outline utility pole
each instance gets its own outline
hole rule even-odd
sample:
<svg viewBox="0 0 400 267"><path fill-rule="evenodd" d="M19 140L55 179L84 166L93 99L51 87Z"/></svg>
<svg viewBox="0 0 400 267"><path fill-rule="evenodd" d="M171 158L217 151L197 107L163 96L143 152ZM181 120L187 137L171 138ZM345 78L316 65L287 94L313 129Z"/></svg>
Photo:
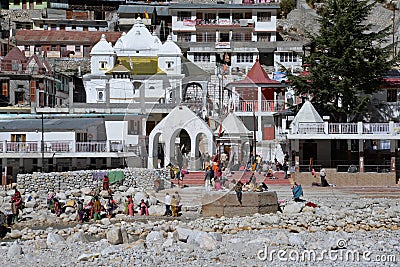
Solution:
<svg viewBox="0 0 400 267"><path fill-rule="evenodd" d="M42 157L41 166L41 170L42 168L41 172L44 172L44 155L45 151L44 146L44 115L45 114L41 113L41 159Z"/></svg>

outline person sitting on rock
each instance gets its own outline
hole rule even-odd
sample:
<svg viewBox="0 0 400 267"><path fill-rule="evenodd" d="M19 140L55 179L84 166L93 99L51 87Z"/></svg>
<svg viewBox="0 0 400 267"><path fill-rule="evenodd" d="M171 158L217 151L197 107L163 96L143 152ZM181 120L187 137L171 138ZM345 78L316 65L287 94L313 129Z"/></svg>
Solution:
<svg viewBox="0 0 400 267"><path fill-rule="evenodd" d="M102 206L98 197L96 196L94 200L93 209L94 217L93 215L95 221L96 220L101 220L101 213L100 215L102 208Z"/></svg>
<svg viewBox="0 0 400 267"><path fill-rule="evenodd" d="M12 222L18 222L19 209L20 210L22 206L22 198L20 193L16 187L15 186L15 190L14 194L11 199L11 208L12 210L13 218Z"/></svg>
<svg viewBox="0 0 400 267"><path fill-rule="evenodd" d="M108 208L107 213L109 218L112 218L113 216L113 211L117 209L117 207L118 207L116 202L113 198L112 195L108 200L107 207L108 205Z"/></svg>
<svg viewBox="0 0 400 267"><path fill-rule="evenodd" d="M302 202L305 200L299 198L302 196L303 196L303 192L302 187L303 186L299 185L295 182L293 186L292 185L292 189L293 197L295 202Z"/></svg>
<svg viewBox="0 0 400 267"><path fill-rule="evenodd" d="M145 202L144 199L141 199L140 206L140 214L141 216L144 215L148 216L149 215L148 208L148 207Z"/></svg>
<svg viewBox="0 0 400 267"><path fill-rule="evenodd" d="M77 219L79 222L83 222L84 220L84 215L85 213L84 209L83 202L82 200L78 200L77 203Z"/></svg>

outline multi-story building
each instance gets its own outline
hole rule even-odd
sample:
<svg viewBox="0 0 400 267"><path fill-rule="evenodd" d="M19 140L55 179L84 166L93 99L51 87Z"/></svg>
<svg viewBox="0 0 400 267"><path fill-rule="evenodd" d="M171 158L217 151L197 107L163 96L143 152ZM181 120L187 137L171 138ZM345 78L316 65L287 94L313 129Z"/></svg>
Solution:
<svg viewBox="0 0 400 267"><path fill-rule="evenodd" d="M9 4L9 9L25 9L23 10L31 9L29 10L38 9L42 9L47 7L47 0L8 0Z"/></svg>
<svg viewBox="0 0 400 267"><path fill-rule="evenodd" d="M101 38L102 34L105 34L113 44L121 36L121 32L107 32L107 33L96 31L86 31L82 32L61 30L55 31L25 30L19 30L15 37L16 45L28 56L35 54L50 58L60 58L65 57L78 58L89 57L91 49Z"/></svg>
<svg viewBox="0 0 400 267"><path fill-rule="evenodd" d="M231 4L171 4L169 8L172 19L172 27L173 39L187 54L188 59L214 74L218 64L227 64L229 73L244 73L251 68L257 58L261 64L266 66L271 72L280 67L281 62L286 67L297 68L301 66L301 44L295 42L288 46L281 45L280 38L276 28L276 21L280 8L278 3L255 3L250 6L248 2L239 3L235 2Z"/></svg>

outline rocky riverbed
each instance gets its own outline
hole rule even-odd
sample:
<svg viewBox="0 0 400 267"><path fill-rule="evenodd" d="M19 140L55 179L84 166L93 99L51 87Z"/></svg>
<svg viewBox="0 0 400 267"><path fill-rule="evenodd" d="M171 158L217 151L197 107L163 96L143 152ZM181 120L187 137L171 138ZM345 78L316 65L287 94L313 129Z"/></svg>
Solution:
<svg viewBox="0 0 400 267"><path fill-rule="evenodd" d="M32 200L26 203L27 207L20 222L12 226L12 231L0 242L0 251L4 256L0 258L0 266L12 265L27 266L164 266L192 265L197 266L276 266L284 264L291 266L336 266L345 264L349 266L400 266L400 203L398 198L363 198L334 189L325 190L321 188L305 189L314 191L305 202L298 203L290 201L289 190L278 188L278 198L289 200L283 203L282 211L275 214L256 214L247 217L219 218L203 218L197 209L189 209L180 217L176 218L159 216L164 210L163 204L157 204L156 194L149 193L152 197L151 216L144 217L135 216L131 218L123 214L117 214L114 218L80 224L75 221L76 214L73 208L67 209L67 213L58 217L48 211L45 202L46 197L35 192L22 192L25 198L31 196ZM123 187L114 189L117 201L123 201L127 193L134 195L136 200L144 197L143 188ZM90 190L86 188L57 193L61 199L67 200L71 197L87 198ZM5 206L14 190L0 191L0 201ZM309 201L318 205L315 208L305 204ZM182 192L189 196L191 191L187 188Z"/></svg>

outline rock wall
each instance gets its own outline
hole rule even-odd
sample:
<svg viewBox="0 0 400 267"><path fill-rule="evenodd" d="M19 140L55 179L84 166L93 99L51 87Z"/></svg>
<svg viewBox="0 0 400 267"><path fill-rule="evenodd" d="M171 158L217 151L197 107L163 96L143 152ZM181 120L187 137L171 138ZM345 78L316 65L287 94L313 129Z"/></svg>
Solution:
<svg viewBox="0 0 400 267"><path fill-rule="evenodd" d="M108 171L111 170L81 170L83 171L59 172L44 173L22 174L17 174L17 180L18 188L23 189L27 192L45 193L54 192L74 191L83 188L94 188L102 186L102 180L94 179L93 176L93 172ZM169 174L167 170L154 170L139 168L129 168L125 169L117 169L114 171L121 170L125 173L125 178L121 185L128 187L134 187L144 191L145 190L154 189L154 180L159 177L162 179L169 179ZM117 184L111 185L112 190L116 189Z"/></svg>
<svg viewBox="0 0 400 267"><path fill-rule="evenodd" d="M228 217L241 216L249 216L257 213L261 214L272 213L276 213L278 210L278 201L276 192L243 192L242 199L242 204L239 203L235 192L223 193L225 192L210 192L203 195L202 202L202 216L208 216L219 217L224 216Z"/></svg>
<svg viewBox="0 0 400 267"><path fill-rule="evenodd" d="M337 186L381 186L385 187L390 186L396 186L396 172L384 173L354 173L336 172L336 169L326 169L327 173L326 180L327 178L328 183L333 184ZM303 172L301 173L295 173L295 181L300 184L305 185L310 185L314 182L320 183L320 177L318 172L315 178L312 176L310 172Z"/></svg>

